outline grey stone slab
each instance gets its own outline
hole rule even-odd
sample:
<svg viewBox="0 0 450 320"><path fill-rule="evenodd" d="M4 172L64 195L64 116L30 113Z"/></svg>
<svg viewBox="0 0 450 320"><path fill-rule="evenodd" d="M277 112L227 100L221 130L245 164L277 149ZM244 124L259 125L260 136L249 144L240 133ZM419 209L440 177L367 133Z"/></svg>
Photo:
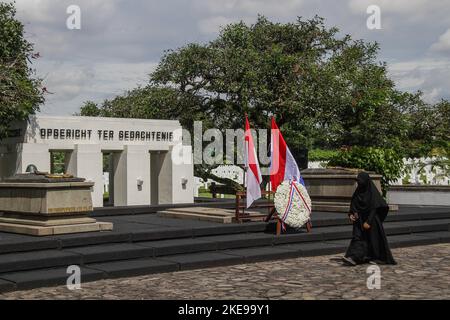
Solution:
<svg viewBox="0 0 450 320"><path fill-rule="evenodd" d="M208 226L196 227L192 228L193 236L195 237L215 235L233 234L240 233L244 233L249 232L249 227L245 224L222 224L214 227ZM258 225L257 228L259 231L263 231L265 229L261 230L261 225Z"/></svg>
<svg viewBox="0 0 450 320"><path fill-rule="evenodd" d="M345 239L350 238L352 235L352 227L353 226L350 225L346 226L338 226L328 227L313 229L315 232L321 232L323 235L324 240Z"/></svg>
<svg viewBox="0 0 450 320"><path fill-rule="evenodd" d="M81 256L75 253L65 252L57 250L45 250L41 251L35 251L19 253L0 254L0 273L24 270L29 270L33 269L54 267L71 265L76 264L81 264Z"/></svg>
<svg viewBox="0 0 450 320"><path fill-rule="evenodd" d="M294 250L299 252L301 256L316 256L321 255L334 254L339 253L345 251L346 247L344 244L337 244L325 242L313 242L311 243L291 244L279 246L277 248L289 250Z"/></svg>
<svg viewBox="0 0 450 320"><path fill-rule="evenodd" d="M244 226L246 227L246 231L249 232L262 232L266 230L269 226L269 224L276 224L273 222L269 223L265 222L254 222L250 223L245 223Z"/></svg>
<svg viewBox="0 0 450 320"><path fill-rule="evenodd" d="M176 227L189 227L189 228L205 226L216 226L222 224L212 222L195 220L190 220L170 218L157 216L157 215L152 214L150 215L142 215L119 217L124 222L129 222L145 224L149 224L157 226Z"/></svg>
<svg viewBox="0 0 450 320"><path fill-rule="evenodd" d="M333 226L344 225L348 225L350 224L349 220L345 214L343 217L337 218L332 218L320 219L312 220L313 226L314 227L322 227Z"/></svg>
<svg viewBox="0 0 450 320"><path fill-rule="evenodd" d="M395 248L412 246L439 243L441 239L437 236L433 236L431 232L430 234L416 234L398 235L388 236L388 241L391 248Z"/></svg>
<svg viewBox="0 0 450 320"><path fill-rule="evenodd" d="M66 285L68 278L71 274L67 274L67 268L54 268L52 269L44 269L28 271L6 273L0 274L0 279L15 283L17 290L26 290L41 287L47 287L61 285ZM85 281L86 282L99 280L105 277L104 273L102 271L81 267L81 287Z"/></svg>
<svg viewBox="0 0 450 320"><path fill-rule="evenodd" d="M81 255L83 263L85 264L97 262L101 262L119 260L140 258L153 256L153 248L139 246L132 244L103 244L105 245L100 245L81 247L77 247L66 249L64 251L73 253Z"/></svg>
<svg viewBox="0 0 450 320"><path fill-rule="evenodd" d="M144 224L138 223L124 222L114 223L113 221L114 225L114 231L117 232L126 233L130 233L134 232L138 230L156 230L161 228L161 226L155 225ZM109 221L104 220L108 223Z"/></svg>
<svg viewBox="0 0 450 320"><path fill-rule="evenodd" d="M193 233L191 228L178 228L166 227L162 227L158 230L141 230L132 232L131 236L131 240L134 242L140 241L157 240L171 239L184 238L192 238Z"/></svg>
<svg viewBox="0 0 450 320"><path fill-rule="evenodd" d="M410 214L402 214L394 213L396 214L389 213L386 218L385 221L385 223L390 222L407 221L411 220L415 220L420 219L420 214L408 213Z"/></svg>
<svg viewBox="0 0 450 320"><path fill-rule="evenodd" d="M275 245L291 243L305 242L318 241L322 241L324 238L323 232L317 232L319 231L313 229L313 231L309 233L305 232L293 234L283 234L274 237L273 242Z"/></svg>
<svg viewBox="0 0 450 320"><path fill-rule="evenodd" d="M204 226L209 227L218 226L222 225L222 223L218 223L207 221L195 220L181 219L169 218L165 218L166 219L165 221L161 221L161 225L175 227L187 227L192 228Z"/></svg>
<svg viewBox="0 0 450 320"><path fill-rule="evenodd" d="M346 247L346 249L349 245L351 241L351 239L344 239L340 240L329 240L324 243L332 244L337 245L338 245L342 247Z"/></svg>
<svg viewBox="0 0 450 320"><path fill-rule="evenodd" d="M441 231L437 232L433 232L432 235L438 237L440 240L440 242L450 242L450 231Z"/></svg>
<svg viewBox="0 0 450 320"><path fill-rule="evenodd" d="M31 239L27 237L23 238L18 237L16 238L6 238L0 237L0 254L6 253L21 252L38 250L55 249L59 248L59 243L56 239L48 238L42 239L44 238L38 238L32 237Z"/></svg>
<svg viewBox="0 0 450 320"><path fill-rule="evenodd" d="M421 214L421 218L422 220L435 219L449 219L450 217L450 212L427 212L429 213L425 213Z"/></svg>
<svg viewBox="0 0 450 320"><path fill-rule="evenodd" d="M411 225L406 222L390 222L388 223L384 223L383 228L384 226L385 233L388 235L403 234L407 234L411 233Z"/></svg>
<svg viewBox="0 0 450 320"><path fill-rule="evenodd" d="M209 252L207 253L198 253L182 255L178 255L168 256L163 258L159 258L159 260L166 261L174 262L179 264L180 270L185 270L203 268L235 264L242 263L245 261L243 257L214 252Z"/></svg>
<svg viewBox="0 0 450 320"><path fill-rule="evenodd" d="M99 233L94 233L78 234L58 236L58 238L61 247L75 247L80 246L93 245L106 243L131 242L131 233L121 232L101 232Z"/></svg>
<svg viewBox="0 0 450 320"><path fill-rule="evenodd" d="M447 231L450 225L450 219L437 219L435 220L428 220L416 221L412 221L408 223L410 226L412 231L415 232L424 232L443 231Z"/></svg>
<svg viewBox="0 0 450 320"><path fill-rule="evenodd" d="M153 248L155 257L159 256L163 256L196 252L207 251L213 251L217 250L217 245L215 242L203 241L196 239L176 239L174 240L151 241L147 242L137 242L136 245Z"/></svg>
<svg viewBox="0 0 450 320"><path fill-rule="evenodd" d="M247 262L265 261L272 260L281 259L294 258L300 256L299 251L295 250L290 250L285 248L281 249L277 247L258 247L256 248L252 248L236 249L221 251L221 253L237 256L243 257L246 263Z"/></svg>
<svg viewBox="0 0 450 320"><path fill-rule="evenodd" d="M15 283L13 282L8 281L0 279L0 293L2 293L14 290L15 288Z"/></svg>
<svg viewBox="0 0 450 320"><path fill-rule="evenodd" d="M197 238L203 241L208 241L217 243L217 249L222 250L236 248L263 246L271 245L273 241L274 235L261 233L251 233L247 234L226 235L206 237Z"/></svg>
<svg viewBox="0 0 450 320"><path fill-rule="evenodd" d="M105 263L91 264L87 265L88 268L102 271L106 273L110 277L128 277L148 274L157 273L170 272L177 271L179 267L178 263L159 260L151 258L149 259L142 259L119 261Z"/></svg>

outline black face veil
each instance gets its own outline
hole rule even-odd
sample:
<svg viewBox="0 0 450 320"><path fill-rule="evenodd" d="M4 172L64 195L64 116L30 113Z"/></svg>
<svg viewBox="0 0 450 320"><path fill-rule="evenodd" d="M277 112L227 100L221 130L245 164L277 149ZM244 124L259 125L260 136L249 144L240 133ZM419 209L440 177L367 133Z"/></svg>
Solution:
<svg viewBox="0 0 450 320"><path fill-rule="evenodd" d="M353 212L369 214L372 210L376 210L376 212L382 222L384 221L387 215L389 208L386 202L383 198L373 182L370 177L368 173L364 172L360 172L357 177L357 181L358 185L352 197L350 209L352 214Z"/></svg>

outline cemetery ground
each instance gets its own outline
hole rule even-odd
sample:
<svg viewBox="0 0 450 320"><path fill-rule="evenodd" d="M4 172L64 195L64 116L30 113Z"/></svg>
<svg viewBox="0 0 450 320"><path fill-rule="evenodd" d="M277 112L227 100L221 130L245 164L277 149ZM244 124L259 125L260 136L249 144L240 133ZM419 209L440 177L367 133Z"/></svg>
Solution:
<svg viewBox="0 0 450 320"><path fill-rule="evenodd" d="M210 299L450 299L450 244L440 244L393 249L393 253L399 265L394 266L381 266L381 289L368 289L367 280L370 275L366 273L368 265L353 267L344 267L339 260L340 254L272 261L196 270L157 274L135 277L104 280L82 284L81 290L70 291L66 286L12 292L0 295L0 299Z"/></svg>

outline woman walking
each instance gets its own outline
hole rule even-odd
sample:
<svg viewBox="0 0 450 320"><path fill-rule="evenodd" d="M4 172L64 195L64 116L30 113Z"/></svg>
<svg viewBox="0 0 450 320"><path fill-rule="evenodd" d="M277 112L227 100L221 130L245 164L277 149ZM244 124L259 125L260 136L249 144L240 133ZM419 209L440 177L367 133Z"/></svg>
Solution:
<svg viewBox="0 0 450 320"><path fill-rule="evenodd" d="M370 262L380 264L396 264L389 247L382 223L385 219L389 210L388 206L371 179L368 173L362 172L357 175L357 188L352 196L349 217L353 224L353 233L351 242L343 259L345 264L354 266L358 264L366 263Z"/></svg>

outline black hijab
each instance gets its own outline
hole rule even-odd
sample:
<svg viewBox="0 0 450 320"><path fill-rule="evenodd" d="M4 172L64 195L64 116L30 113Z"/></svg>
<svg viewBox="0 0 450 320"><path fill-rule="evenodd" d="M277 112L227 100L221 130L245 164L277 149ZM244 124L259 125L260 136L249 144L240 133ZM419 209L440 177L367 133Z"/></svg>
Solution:
<svg viewBox="0 0 450 320"><path fill-rule="evenodd" d="M357 187L352 197L350 209L351 209L351 213L363 213L368 214L374 209L375 209L382 223L385 219L389 210L389 208L386 202L383 198L373 182L370 177L368 173L364 172L360 172L357 177Z"/></svg>

